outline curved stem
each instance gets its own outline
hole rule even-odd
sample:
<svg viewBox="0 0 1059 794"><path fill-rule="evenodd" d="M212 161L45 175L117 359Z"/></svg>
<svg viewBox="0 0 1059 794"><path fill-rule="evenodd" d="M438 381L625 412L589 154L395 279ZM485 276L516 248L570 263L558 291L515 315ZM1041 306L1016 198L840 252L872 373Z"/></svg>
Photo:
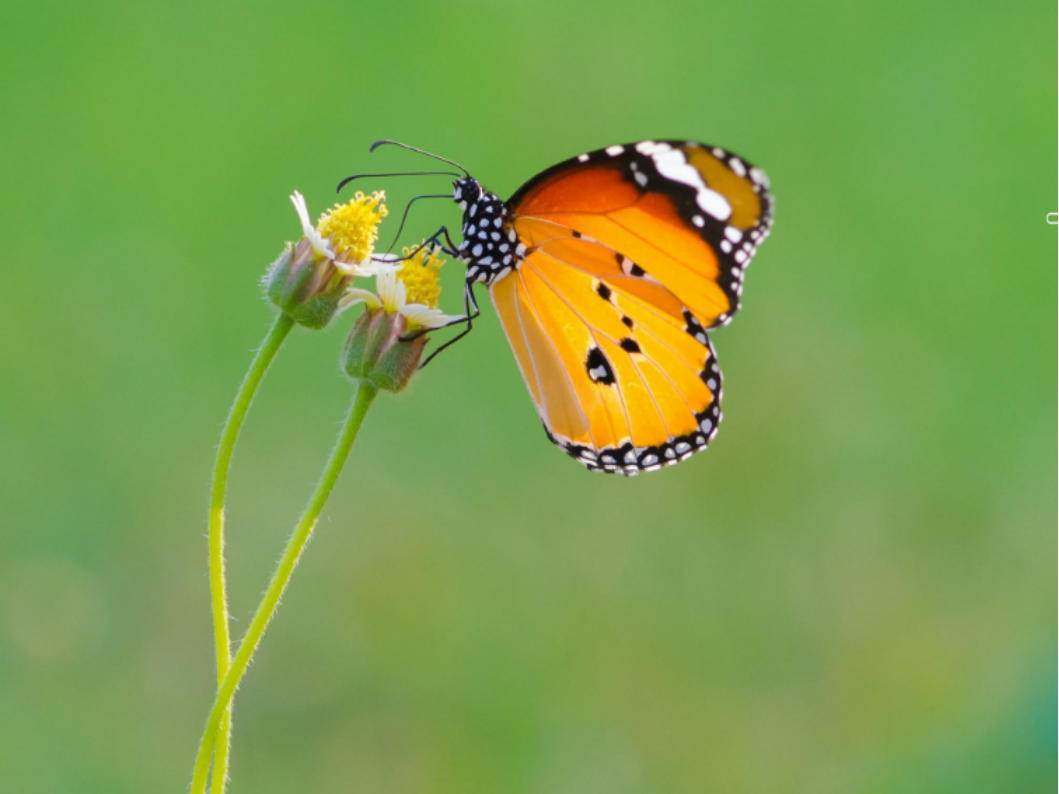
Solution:
<svg viewBox="0 0 1059 794"><path fill-rule="evenodd" d="M229 709L232 698L292 576L295 567L309 540L321 512L329 497L345 463L367 411L377 393L376 387L364 381L359 380L347 418L325 467L321 478L290 539L266 592L234 657L227 675L219 687L200 744L194 767L191 789L192 794L204 794L210 765L210 760L219 729Z"/></svg>
<svg viewBox="0 0 1059 794"><path fill-rule="evenodd" d="M231 658L224 562L224 514L229 471L236 442L251 403L268 369L295 324L289 315L281 312L277 316L257 352L240 386L222 431L211 482L208 526L209 580L215 639L218 688L222 684L229 670ZM231 714L229 708L225 713L218 736L212 788L218 794L223 791L227 776Z"/></svg>

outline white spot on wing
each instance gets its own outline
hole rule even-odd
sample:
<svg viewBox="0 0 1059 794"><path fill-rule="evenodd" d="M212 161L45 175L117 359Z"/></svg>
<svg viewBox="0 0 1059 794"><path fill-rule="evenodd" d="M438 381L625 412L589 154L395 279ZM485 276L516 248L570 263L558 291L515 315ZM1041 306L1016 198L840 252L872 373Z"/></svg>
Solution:
<svg viewBox="0 0 1059 794"><path fill-rule="evenodd" d="M721 194L707 188L702 188L697 195L697 202L700 208L717 219L722 221L726 221L732 216L732 209L730 205L727 201Z"/></svg>
<svg viewBox="0 0 1059 794"><path fill-rule="evenodd" d="M649 140L638 143L635 149L642 154L649 156L653 156L656 154L669 151L673 148L669 144L663 143L658 143Z"/></svg>
<svg viewBox="0 0 1059 794"><path fill-rule="evenodd" d="M679 150L670 149L653 155L655 166L662 176L673 181L695 188L697 192L696 199L698 206L706 213L722 221L726 221L731 217L732 208L722 195L707 187L697 169L688 163L684 153Z"/></svg>

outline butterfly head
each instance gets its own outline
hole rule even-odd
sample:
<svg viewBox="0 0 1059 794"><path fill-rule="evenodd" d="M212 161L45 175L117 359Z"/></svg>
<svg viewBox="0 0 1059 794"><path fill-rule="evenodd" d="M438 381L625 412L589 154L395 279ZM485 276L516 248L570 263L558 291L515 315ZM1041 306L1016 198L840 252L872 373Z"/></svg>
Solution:
<svg viewBox="0 0 1059 794"><path fill-rule="evenodd" d="M473 178L468 176L454 181L454 187L453 200L460 206L461 210L466 212L470 205L477 203L482 197L484 191L479 183Z"/></svg>

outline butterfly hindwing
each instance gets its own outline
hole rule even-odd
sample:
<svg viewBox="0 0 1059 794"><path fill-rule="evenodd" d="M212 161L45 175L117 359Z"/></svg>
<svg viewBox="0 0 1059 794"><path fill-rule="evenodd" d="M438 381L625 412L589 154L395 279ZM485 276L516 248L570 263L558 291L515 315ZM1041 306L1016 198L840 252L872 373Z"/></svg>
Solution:
<svg viewBox="0 0 1059 794"><path fill-rule="evenodd" d="M491 285L492 299L550 439L590 469L633 474L677 462L708 446L720 420L721 377L714 354L702 326L666 289L642 276L625 274L621 259L596 241L539 225L531 231L542 236L516 271Z"/></svg>

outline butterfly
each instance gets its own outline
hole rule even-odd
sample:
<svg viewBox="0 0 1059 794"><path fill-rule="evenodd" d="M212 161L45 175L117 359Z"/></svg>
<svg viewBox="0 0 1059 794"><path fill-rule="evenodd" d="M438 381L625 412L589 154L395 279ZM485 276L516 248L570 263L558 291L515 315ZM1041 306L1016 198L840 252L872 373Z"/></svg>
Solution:
<svg viewBox="0 0 1059 794"><path fill-rule="evenodd" d="M472 289L479 284L487 288L549 440L590 470L633 475L681 462L710 445L721 421L722 377L708 331L729 323L741 307L745 270L773 224L773 201L765 172L724 149L693 142L648 140L581 154L533 177L505 202L450 160L466 174L455 181L452 197L463 212L462 242L454 246L444 226L434 238L444 235L450 253L465 263L468 324L478 312Z"/></svg>

